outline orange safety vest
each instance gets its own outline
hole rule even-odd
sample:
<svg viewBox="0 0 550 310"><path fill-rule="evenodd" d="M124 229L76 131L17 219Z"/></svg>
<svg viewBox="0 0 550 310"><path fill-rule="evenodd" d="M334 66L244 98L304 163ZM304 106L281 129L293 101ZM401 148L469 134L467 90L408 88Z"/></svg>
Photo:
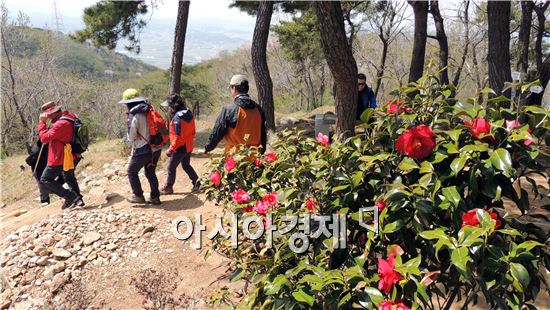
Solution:
<svg viewBox="0 0 550 310"><path fill-rule="evenodd" d="M180 136L175 133L174 123L173 119L170 123L170 129L169 133L170 137L170 149L175 150L180 147L184 145L186 146L186 151L189 153L193 151L194 147L194 139L196 131L195 122L194 118L188 122L182 119L180 120L181 125Z"/></svg>
<svg viewBox="0 0 550 310"><path fill-rule="evenodd" d="M258 108L248 109L245 109L239 106L238 117L235 128L229 127L225 135L226 144L225 151L227 154L232 147L239 148L240 145L251 146L261 146L261 133L262 119L261 114Z"/></svg>

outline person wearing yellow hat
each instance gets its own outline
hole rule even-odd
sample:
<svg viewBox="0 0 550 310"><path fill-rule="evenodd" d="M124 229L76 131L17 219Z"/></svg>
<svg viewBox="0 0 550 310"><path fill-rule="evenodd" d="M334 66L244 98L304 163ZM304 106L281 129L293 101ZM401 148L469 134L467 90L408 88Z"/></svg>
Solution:
<svg viewBox="0 0 550 310"><path fill-rule="evenodd" d="M132 148L132 152L127 172L133 195L127 198L128 202L140 204L142 203L161 204L160 198L159 183L156 174L156 167L160 157L162 146L155 146L149 143L150 129L147 120L147 113L151 108L147 98L141 96L138 90L131 88L123 92L122 100L117 103L124 104L128 109L128 126L127 139ZM151 188L149 201L145 199L144 194L139 177L139 171L143 169Z"/></svg>

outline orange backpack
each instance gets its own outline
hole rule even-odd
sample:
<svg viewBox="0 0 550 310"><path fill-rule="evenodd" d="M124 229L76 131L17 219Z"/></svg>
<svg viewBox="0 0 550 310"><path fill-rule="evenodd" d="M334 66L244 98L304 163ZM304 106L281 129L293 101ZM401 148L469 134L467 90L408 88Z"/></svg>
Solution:
<svg viewBox="0 0 550 310"><path fill-rule="evenodd" d="M147 111L146 116L147 121L150 133L149 143L153 146L161 146L169 140L168 130L166 122L160 113L151 106L149 110Z"/></svg>

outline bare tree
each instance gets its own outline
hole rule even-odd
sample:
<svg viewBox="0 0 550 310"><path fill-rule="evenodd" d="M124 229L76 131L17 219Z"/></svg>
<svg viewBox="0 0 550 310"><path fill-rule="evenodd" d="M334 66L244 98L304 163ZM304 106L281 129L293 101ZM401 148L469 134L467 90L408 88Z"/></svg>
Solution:
<svg viewBox="0 0 550 310"><path fill-rule="evenodd" d="M470 0L464 0L463 3L464 8L462 16L460 16L464 29L464 36L463 49L461 59L459 64L457 65L453 80L453 85L458 85L461 76L462 70L465 64L467 57L470 44L470 31L469 12L469 8Z"/></svg>
<svg viewBox="0 0 550 310"><path fill-rule="evenodd" d="M405 18L404 14L406 7L406 3L404 2L380 1L378 5L381 7L375 9L375 12L369 16L369 22L372 29L377 32L378 37L382 44L382 52L379 65L377 66L376 83L374 90L375 95L377 97L382 83L382 79L385 73L387 59L390 45L394 42L398 35L402 33L403 28L402 23Z"/></svg>

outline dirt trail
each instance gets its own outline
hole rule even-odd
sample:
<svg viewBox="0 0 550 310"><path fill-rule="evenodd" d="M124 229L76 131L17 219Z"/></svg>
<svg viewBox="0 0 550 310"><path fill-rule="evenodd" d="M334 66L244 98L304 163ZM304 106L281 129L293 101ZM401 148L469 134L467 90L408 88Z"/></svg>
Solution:
<svg viewBox="0 0 550 310"><path fill-rule="evenodd" d="M236 285L230 285L226 279L216 280L224 276L226 260L216 253L212 253L207 259L203 258L208 248L206 236L212 227L213 219L220 209L207 201L202 193L197 195L190 193L191 181L179 167L173 195L161 196L162 204L158 206L148 205L137 205L129 203L124 199L130 194L130 188L126 176L104 183L105 194L97 197L84 194L86 202L85 212L101 212L108 208L116 210L140 210L147 214L157 214L168 220L162 222L163 228L169 230L171 226L170 220L183 215L193 219L197 213L202 215L203 223L208 228L203 234L203 250L191 249L189 241L181 242L171 235L161 240L169 250L158 253L141 253L135 258L125 258L123 265L92 266L86 269L84 277L90 288L96 291L97 295L95 299L97 303L104 302L104 308L123 309L132 309L141 308L143 299L130 283L132 277L145 268L150 267L171 273L177 271L179 279L176 294L184 293L198 302L198 308L207 308L205 301L212 292L226 284L236 291L240 288ZM2 226L2 238L17 230L22 230L53 215L60 215L64 212L59 208L62 202L58 200L47 207L40 207L36 201L30 206L27 198L20 202L16 202L3 209ZM200 176L207 172L208 156L194 154L190 162ZM161 187L166 177L166 156L162 154L164 159L157 170L157 174ZM149 187L145 178L141 177L143 187L147 196ZM17 308L28 308L29 303L22 299ZM29 184L29 195L35 192L35 184ZM220 156L222 149L215 150L212 156ZM21 208L28 212L14 217ZM95 191L92 186L89 191L91 193ZM105 195L110 196L106 203Z"/></svg>

